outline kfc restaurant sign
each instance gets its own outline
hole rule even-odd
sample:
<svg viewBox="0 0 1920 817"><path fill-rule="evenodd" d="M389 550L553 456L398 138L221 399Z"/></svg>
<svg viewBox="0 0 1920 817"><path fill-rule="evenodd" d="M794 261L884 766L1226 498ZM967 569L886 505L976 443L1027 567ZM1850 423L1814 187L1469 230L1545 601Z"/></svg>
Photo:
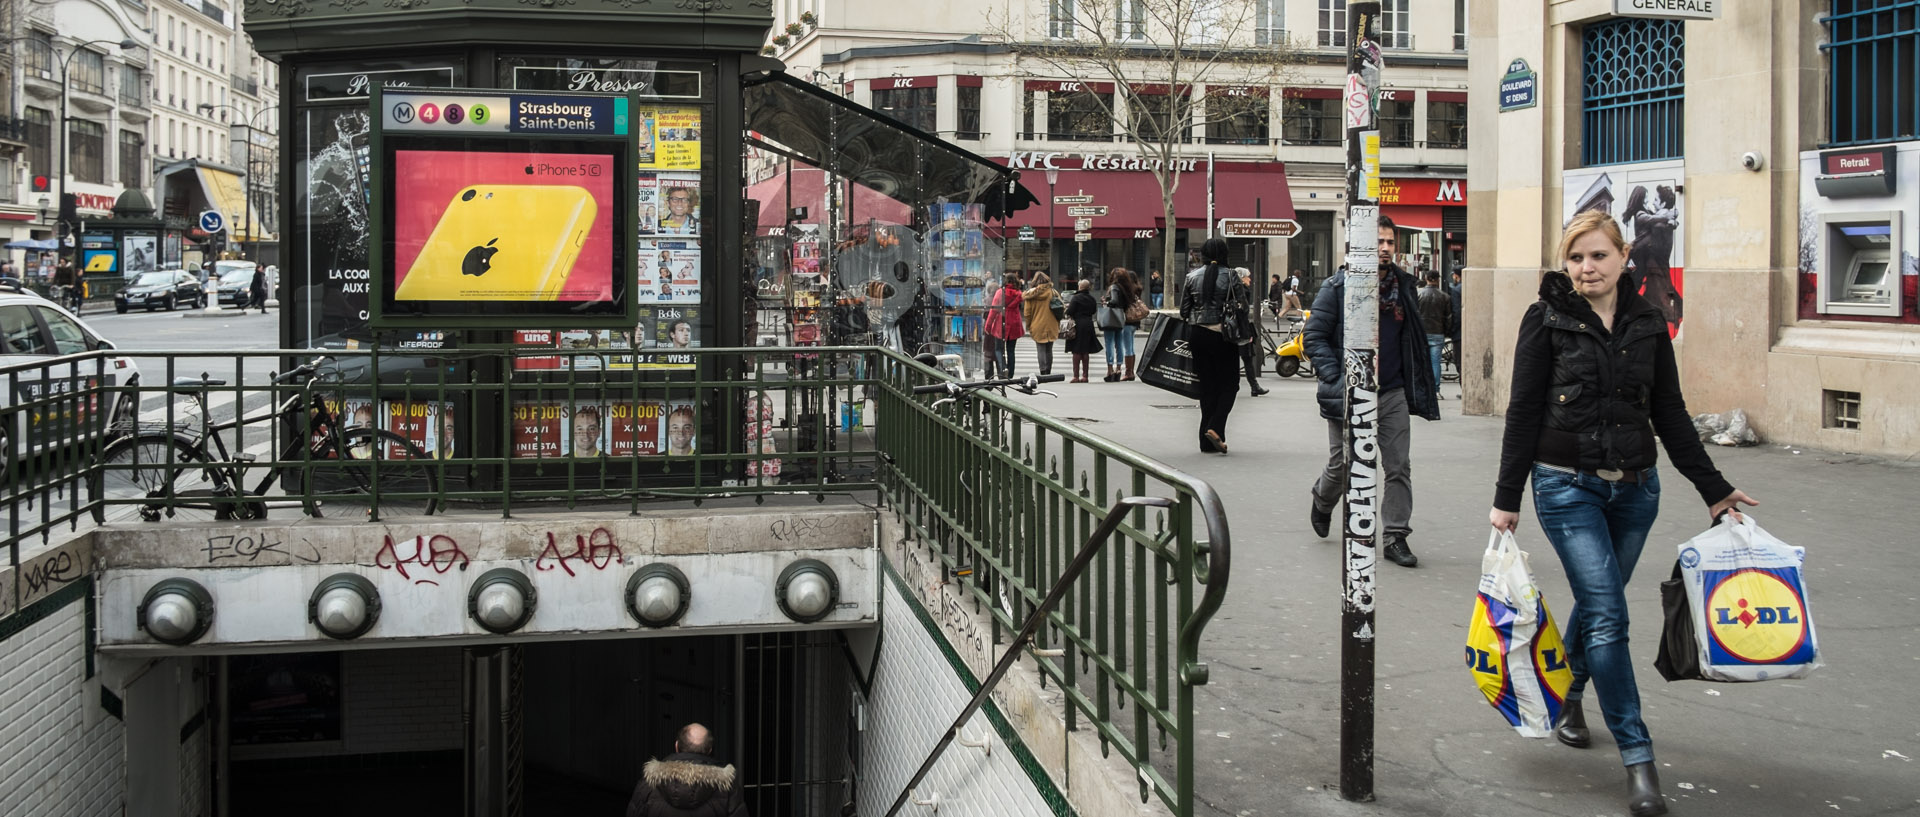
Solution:
<svg viewBox="0 0 1920 817"><path fill-rule="evenodd" d="M1160 159L1118 154L1078 154L1065 152L1017 151L1008 156L1007 166L1014 169L1082 170L1099 171L1150 171L1160 168ZM1175 159L1173 165L1176 172L1191 172L1201 169L1199 158Z"/></svg>

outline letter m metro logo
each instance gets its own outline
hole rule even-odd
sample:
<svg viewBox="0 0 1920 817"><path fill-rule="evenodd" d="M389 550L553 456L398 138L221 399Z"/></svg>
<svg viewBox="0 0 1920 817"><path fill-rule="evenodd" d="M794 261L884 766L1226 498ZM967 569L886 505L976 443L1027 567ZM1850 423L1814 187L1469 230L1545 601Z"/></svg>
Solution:
<svg viewBox="0 0 1920 817"><path fill-rule="evenodd" d="M1436 195L1436 201L1449 202L1464 202L1461 180L1439 180Z"/></svg>

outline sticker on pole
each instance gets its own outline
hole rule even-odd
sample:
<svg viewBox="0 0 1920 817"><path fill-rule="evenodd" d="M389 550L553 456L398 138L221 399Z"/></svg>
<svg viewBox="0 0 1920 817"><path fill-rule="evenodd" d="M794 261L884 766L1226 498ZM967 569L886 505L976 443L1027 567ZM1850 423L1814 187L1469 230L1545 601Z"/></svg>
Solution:
<svg viewBox="0 0 1920 817"><path fill-rule="evenodd" d="M1344 93L1346 117L1347 128L1364 128L1372 126L1373 116L1371 94L1360 74L1350 72L1346 78L1346 85Z"/></svg>
<svg viewBox="0 0 1920 817"><path fill-rule="evenodd" d="M200 229L209 234L217 234L225 230L225 222L223 214L216 210L211 209L200 212L197 223Z"/></svg>

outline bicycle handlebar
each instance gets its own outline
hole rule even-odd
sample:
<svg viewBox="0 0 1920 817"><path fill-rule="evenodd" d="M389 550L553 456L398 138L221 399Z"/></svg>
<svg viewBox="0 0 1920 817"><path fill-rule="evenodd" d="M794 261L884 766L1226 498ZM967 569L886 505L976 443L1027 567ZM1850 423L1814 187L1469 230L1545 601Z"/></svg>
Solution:
<svg viewBox="0 0 1920 817"><path fill-rule="evenodd" d="M329 356L320 356L307 363L273 377L272 382L279 384L292 382L308 378L315 374L322 364L333 359Z"/></svg>
<svg viewBox="0 0 1920 817"><path fill-rule="evenodd" d="M947 382L914 387L911 393L922 394L959 393L988 388L997 388L1012 387L1018 389L1025 389L1042 383L1063 382L1068 378L1066 374L1049 374L971 382Z"/></svg>

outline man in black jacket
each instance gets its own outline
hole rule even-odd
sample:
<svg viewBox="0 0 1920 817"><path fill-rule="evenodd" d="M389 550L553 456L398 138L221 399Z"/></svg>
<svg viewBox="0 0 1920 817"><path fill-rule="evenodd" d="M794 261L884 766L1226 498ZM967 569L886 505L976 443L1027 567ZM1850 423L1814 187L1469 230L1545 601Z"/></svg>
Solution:
<svg viewBox="0 0 1920 817"><path fill-rule="evenodd" d="M1377 247L1380 259L1380 324L1376 365L1379 372L1377 426L1380 468L1384 477L1383 504L1380 516L1385 558L1408 568L1418 563L1406 539L1411 531L1410 414L1438 421L1437 385L1433 379L1414 279L1391 261L1397 244L1392 220L1382 215L1379 220ZM1320 380L1317 396L1322 416L1328 421L1330 459L1312 488L1311 523L1317 536L1328 536L1333 508L1347 490L1343 318L1346 273L1331 277L1319 290L1302 341Z"/></svg>
<svg viewBox="0 0 1920 817"><path fill-rule="evenodd" d="M675 743L675 753L663 760L650 760L645 764L642 777L627 808L627 817L748 817L741 786L734 766L721 764L712 758L713 742L711 734L704 726L694 723L682 727Z"/></svg>

